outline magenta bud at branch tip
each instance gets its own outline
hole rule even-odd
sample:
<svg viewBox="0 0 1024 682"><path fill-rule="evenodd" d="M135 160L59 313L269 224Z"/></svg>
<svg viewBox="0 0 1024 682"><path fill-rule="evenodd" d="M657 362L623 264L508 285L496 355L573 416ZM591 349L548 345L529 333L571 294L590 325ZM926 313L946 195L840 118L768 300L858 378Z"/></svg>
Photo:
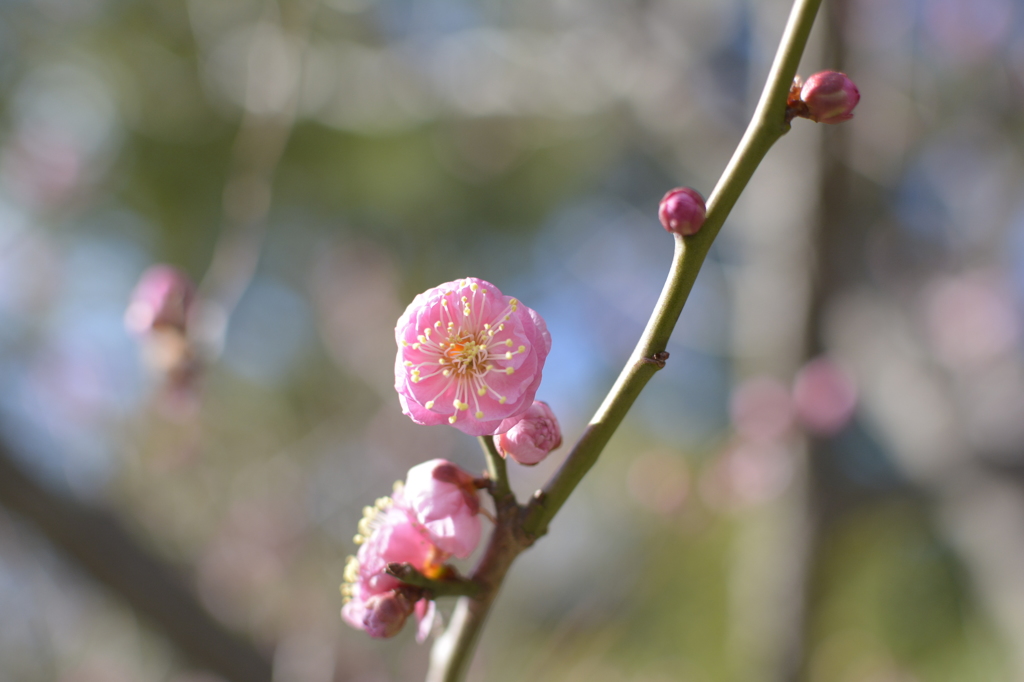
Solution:
<svg viewBox="0 0 1024 682"><path fill-rule="evenodd" d="M835 124L851 119L853 110L861 99L858 88L846 74L833 71L823 71L810 76L800 89L800 99L806 106L806 111L802 111L798 115L820 123Z"/></svg>
<svg viewBox="0 0 1024 682"><path fill-rule="evenodd" d="M687 187L672 189L662 199L659 208L659 218L662 224L667 231L684 236L693 235L699 231L704 222L706 214L706 206L703 198L697 191Z"/></svg>

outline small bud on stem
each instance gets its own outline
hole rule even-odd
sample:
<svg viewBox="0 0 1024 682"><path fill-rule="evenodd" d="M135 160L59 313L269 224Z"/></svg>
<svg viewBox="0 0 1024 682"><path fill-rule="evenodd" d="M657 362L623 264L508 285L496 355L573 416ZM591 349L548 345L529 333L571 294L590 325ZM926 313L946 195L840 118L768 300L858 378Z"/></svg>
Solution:
<svg viewBox="0 0 1024 682"><path fill-rule="evenodd" d="M859 102L860 96L858 88L846 74L834 71L822 71L811 76L802 84L798 77L792 86L787 102L787 122L795 117L806 118L819 123L834 124L853 118L853 110Z"/></svg>
<svg viewBox="0 0 1024 682"><path fill-rule="evenodd" d="M704 222L706 214L706 208L704 199L697 191L687 187L672 189L662 199L659 208L659 218L662 224L667 231L684 236L696 234L700 229Z"/></svg>

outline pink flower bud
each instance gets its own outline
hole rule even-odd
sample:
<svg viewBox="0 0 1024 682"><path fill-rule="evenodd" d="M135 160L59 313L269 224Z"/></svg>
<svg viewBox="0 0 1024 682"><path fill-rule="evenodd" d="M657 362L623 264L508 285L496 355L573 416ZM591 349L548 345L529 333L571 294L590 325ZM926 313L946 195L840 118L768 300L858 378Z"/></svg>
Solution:
<svg viewBox="0 0 1024 682"><path fill-rule="evenodd" d="M347 622L367 632L372 638L387 638L396 635L404 625L417 604L400 589L370 596L366 601L351 601L343 607L343 616Z"/></svg>
<svg viewBox="0 0 1024 682"><path fill-rule="evenodd" d="M833 435L843 429L853 417L857 401L857 392L856 387L850 375L834 362L826 357L820 357L807 363L796 375L793 388L793 402L798 421L804 428L813 433L824 436Z"/></svg>
<svg viewBox="0 0 1024 682"><path fill-rule="evenodd" d="M498 437L497 446L502 453L523 465L534 465L540 462L553 450L561 445L562 437L558 421L550 407L545 402L535 401L521 418L506 420L502 426L510 428Z"/></svg>
<svg viewBox="0 0 1024 682"><path fill-rule="evenodd" d="M843 73L832 71L823 71L810 76L800 89L800 99L806 106L806 111L798 114L816 122L830 124L839 123L853 118L853 110L861 98L858 89L851 79Z"/></svg>
<svg viewBox="0 0 1024 682"><path fill-rule="evenodd" d="M431 542L441 550L461 558L466 558L474 551L481 537L480 506L477 488L471 475L443 459L435 459L416 466L409 470L402 494L403 502L415 519L425 530Z"/></svg>
<svg viewBox="0 0 1024 682"><path fill-rule="evenodd" d="M659 218L662 224L667 231L684 236L693 235L699 231L704 222L706 214L706 206L703 198L697 191L687 187L672 189L662 199L659 208Z"/></svg>
<svg viewBox="0 0 1024 682"><path fill-rule="evenodd" d="M160 329L168 329L182 333L186 331L188 320L195 298L195 288L188 276L172 266L160 264L152 266L143 273L131 296L130 302L125 314L125 326L131 333L141 334Z"/></svg>
<svg viewBox="0 0 1024 682"><path fill-rule="evenodd" d="M466 278L440 285L417 296L399 319L396 328L398 348L395 367L395 384L404 413L417 423L430 425L448 423L470 435L492 435L499 433L503 420L521 415L532 404L541 380L543 366L550 349L551 340L543 318L513 297L503 295L494 285L476 278Z"/></svg>

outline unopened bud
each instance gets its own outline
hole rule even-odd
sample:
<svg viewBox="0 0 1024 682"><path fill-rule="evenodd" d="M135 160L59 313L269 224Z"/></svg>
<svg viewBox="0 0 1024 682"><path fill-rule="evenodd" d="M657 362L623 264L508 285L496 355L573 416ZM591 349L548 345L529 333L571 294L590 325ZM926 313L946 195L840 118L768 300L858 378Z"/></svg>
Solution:
<svg viewBox="0 0 1024 682"><path fill-rule="evenodd" d="M187 275L172 266L160 264L152 266L143 273L132 293L129 305L125 313L125 325L128 330L136 334L143 334L159 329L170 329L181 333L185 333L195 296L195 287Z"/></svg>
<svg viewBox="0 0 1024 682"><path fill-rule="evenodd" d="M704 222L706 214L706 206L703 198L697 191L687 187L672 189L662 199L659 208L659 218L666 231L685 236L692 235L699 231Z"/></svg>
<svg viewBox="0 0 1024 682"><path fill-rule="evenodd" d="M387 638L396 635L402 628L408 617L413 611L416 603L400 590L395 590L372 596L365 602L365 611L363 615L363 627L370 636L378 638Z"/></svg>
<svg viewBox="0 0 1024 682"><path fill-rule="evenodd" d="M800 89L800 99L807 108L797 114L819 123L834 124L851 119L853 110L859 102L860 96L858 88L846 74L834 71L823 71L810 76Z"/></svg>
<svg viewBox="0 0 1024 682"><path fill-rule="evenodd" d="M497 446L502 453L523 465L534 465L546 458L549 453L561 445L562 439L559 423L550 407L545 402L535 401L518 422L498 437Z"/></svg>

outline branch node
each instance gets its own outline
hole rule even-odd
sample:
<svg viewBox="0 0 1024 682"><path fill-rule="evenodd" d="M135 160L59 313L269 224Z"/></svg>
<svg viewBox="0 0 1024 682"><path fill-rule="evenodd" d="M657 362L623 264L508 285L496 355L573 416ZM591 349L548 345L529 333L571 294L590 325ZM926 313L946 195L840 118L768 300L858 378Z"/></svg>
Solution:
<svg viewBox="0 0 1024 682"><path fill-rule="evenodd" d="M664 368L670 355L667 351L659 351L650 356L641 357L641 362L645 364L652 364L659 370Z"/></svg>
<svg viewBox="0 0 1024 682"><path fill-rule="evenodd" d="M443 577L436 579L428 578L411 565L407 563L397 562L389 562L386 567L385 572L389 575L396 578L405 584L420 589L432 598L447 596L475 596L479 593L481 588L480 584L459 574L457 570L450 566L445 565Z"/></svg>

